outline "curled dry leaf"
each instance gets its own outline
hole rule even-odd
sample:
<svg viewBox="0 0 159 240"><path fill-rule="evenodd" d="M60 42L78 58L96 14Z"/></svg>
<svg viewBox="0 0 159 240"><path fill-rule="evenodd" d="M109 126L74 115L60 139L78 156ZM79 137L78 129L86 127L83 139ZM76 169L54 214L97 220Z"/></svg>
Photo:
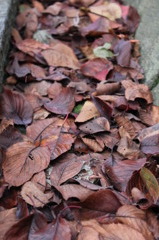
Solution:
<svg viewBox="0 0 159 240"><path fill-rule="evenodd" d="M49 202L49 199L54 195L51 192L49 193L44 194L33 182L29 181L30 182L26 182L23 186L21 191L21 195L26 202L31 205L35 207L42 207Z"/></svg>
<svg viewBox="0 0 159 240"><path fill-rule="evenodd" d="M90 121L89 121L86 123L83 124L78 128L85 133L90 134L96 133L104 131L108 131L110 130L110 126L109 122L106 118L102 117L99 117L94 119Z"/></svg>
<svg viewBox="0 0 159 240"><path fill-rule="evenodd" d="M30 124L32 122L33 112L32 106L30 104L26 99L25 96L18 92L10 90L6 88L5 87L2 94L0 94L0 106L1 104L0 111L0 118L5 117L8 119L13 119L13 120L15 124L26 125Z"/></svg>
<svg viewBox="0 0 159 240"><path fill-rule="evenodd" d="M124 80L121 82L123 86L125 89L125 96L127 100L133 101L137 98L141 98L145 100L146 100L147 104L148 104L152 103L153 99L152 94L149 89L147 85L143 84L138 84L130 80Z"/></svg>
<svg viewBox="0 0 159 240"><path fill-rule="evenodd" d="M118 152L119 153L126 158L131 159L138 159L141 154L140 150L138 145L129 138L127 137L122 137L119 142L117 150Z"/></svg>
<svg viewBox="0 0 159 240"><path fill-rule="evenodd" d="M38 188L39 189L40 189L43 193L46 187L46 176L44 171L41 171L41 172L34 174L30 181L34 183Z"/></svg>
<svg viewBox="0 0 159 240"><path fill-rule="evenodd" d="M48 148L46 147L35 147L34 143L28 142L20 142L13 145L7 149L5 158L2 164L5 181L11 185L12 186L19 186L21 185L30 179L34 174L39 172L46 168L49 164L50 160L50 152Z"/></svg>
<svg viewBox="0 0 159 240"><path fill-rule="evenodd" d="M104 81L105 80L107 76L110 71L111 70L113 69L113 65L112 64L109 60L101 58L97 58L90 60L86 62L86 63L81 66L81 70L83 74L89 77L92 77L100 81Z"/></svg>
<svg viewBox="0 0 159 240"><path fill-rule="evenodd" d="M37 82L28 84L25 88L25 94L37 93L42 96L46 96L49 88L50 88L52 84L50 82L46 81L40 81L42 82Z"/></svg>
<svg viewBox="0 0 159 240"><path fill-rule="evenodd" d="M132 49L130 41L126 41L122 39L123 40L119 40L116 45L114 49L114 53L115 53L117 57L116 56L117 62L118 64L124 67L128 67L130 65L131 51L131 47Z"/></svg>
<svg viewBox="0 0 159 240"><path fill-rule="evenodd" d="M51 101L44 104L44 107L49 111L58 114L63 114L61 115L68 114L73 110L73 109L75 105L74 90L71 88L66 87L68 88L63 88L61 92Z"/></svg>
<svg viewBox="0 0 159 240"><path fill-rule="evenodd" d="M104 95L109 95L110 93L110 95L116 92L120 89L120 84L119 82L115 83L107 83L102 81L102 83L101 81L98 85L97 83L96 94L98 95L102 95L106 94Z"/></svg>
<svg viewBox="0 0 159 240"><path fill-rule="evenodd" d="M59 118L52 118L50 119L46 119L37 121L28 127L27 128L27 136L33 140L37 146L48 146L51 152L51 158L52 160L56 158L62 154L70 149L75 139L73 134L69 134L73 125L74 129L75 128L74 124L71 126L71 122L68 120L66 121Z"/></svg>
<svg viewBox="0 0 159 240"><path fill-rule="evenodd" d="M142 122L148 125L148 126L152 126L158 123L159 123L159 106L156 106L154 105L152 106L148 109L141 109L139 112L139 116Z"/></svg>
<svg viewBox="0 0 159 240"><path fill-rule="evenodd" d="M94 104L95 103L93 103L90 101L86 101L83 106L80 112L75 121L76 122L84 122L100 115L97 109Z"/></svg>

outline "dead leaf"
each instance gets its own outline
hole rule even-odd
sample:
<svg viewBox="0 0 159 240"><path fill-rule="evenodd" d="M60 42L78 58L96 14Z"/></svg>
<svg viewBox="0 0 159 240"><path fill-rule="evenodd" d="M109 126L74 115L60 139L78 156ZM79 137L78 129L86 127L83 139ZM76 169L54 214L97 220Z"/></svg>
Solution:
<svg viewBox="0 0 159 240"><path fill-rule="evenodd" d="M147 190L154 201L154 203L156 203L159 197L159 184L156 178L152 172L148 169L144 167L140 170L140 175L147 189Z"/></svg>
<svg viewBox="0 0 159 240"><path fill-rule="evenodd" d="M66 121L59 118L49 118L51 119L46 119L37 121L28 127L27 128L27 136L31 138L34 142L35 141L37 146L48 146L51 152L51 158L52 160L56 158L62 154L70 149L74 141L74 139L73 134L69 134L69 130L71 130L70 122L68 120Z"/></svg>
<svg viewBox="0 0 159 240"><path fill-rule="evenodd" d="M92 77L100 81L104 81L107 77L108 73L113 69L113 65L112 64L109 60L101 58L97 58L90 60L86 62L86 63L81 66L81 70L83 74L89 77Z"/></svg>
<svg viewBox="0 0 159 240"><path fill-rule="evenodd" d="M57 163L54 165L50 176L51 184L56 187L56 186L60 185L65 182L79 173L82 168L84 161L80 161L80 159L75 155L72 156L70 155L64 160L66 161L61 161Z"/></svg>
<svg viewBox="0 0 159 240"><path fill-rule="evenodd" d="M60 42L56 43L54 43L54 45L50 48L42 51L41 53L44 58L49 66L60 67L68 67L74 69L79 69L80 66L78 61L72 49L66 45Z"/></svg>
<svg viewBox="0 0 159 240"><path fill-rule="evenodd" d="M4 117L5 117L8 119L13 119L13 120L15 124L26 125L30 124L32 121L33 114L33 110L30 104L26 99L25 96L18 92L10 90L6 88L4 88L3 92L0 96L0 106L1 104L0 114L1 118Z"/></svg>
<svg viewBox="0 0 159 240"><path fill-rule="evenodd" d="M15 144L8 148L6 152L6 156L3 162L3 170L5 181L9 183L12 186L19 186L21 185L30 179L34 174L39 172L44 169L49 165L50 159L50 152L47 147L35 147L34 143L28 142L20 142Z"/></svg>
<svg viewBox="0 0 159 240"><path fill-rule="evenodd" d="M120 65L124 67L126 67L130 66L131 50L132 46L131 48L131 44L130 41L126 41L122 39L123 40L119 40L116 45L114 49L114 52L116 56L117 62Z"/></svg>
<svg viewBox="0 0 159 240"><path fill-rule="evenodd" d="M57 186L56 187L56 188L62 195L65 200L68 200L70 198L76 198L80 200L81 201L85 200L88 196L92 194L93 191L86 188L80 185L74 184L63 184L65 185Z"/></svg>
<svg viewBox="0 0 159 240"><path fill-rule="evenodd" d="M26 182L23 186L21 191L21 195L26 202L31 205L35 207L42 207L49 202L49 200L52 196L54 194L50 193L52 192L44 194L33 182L29 181L30 182Z"/></svg>
<svg viewBox="0 0 159 240"><path fill-rule="evenodd" d="M58 114L63 114L61 115L69 114L73 109L75 105L74 92L74 90L70 88L63 88L59 94L51 101L44 104L44 107L49 111Z"/></svg>
<svg viewBox="0 0 159 240"><path fill-rule="evenodd" d="M147 104L153 103L151 102L153 101L152 94L149 89L147 85L143 84L139 84L132 82L134 81L129 80L125 80L121 82L123 86L125 89L125 96L127 100L132 101L133 101L138 98L142 98L142 99L146 100Z"/></svg>
<svg viewBox="0 0 159 240"><path fill-rule="evenodd" d="M91 103L93 102L87 100L84 104L81 110L81 111L77 117L75 121L76 122L84 122L91 119L95 117L98 117L99 115L99 113L97 109L94 104L95 103Z"/></svg>
<svg viewBox="0 0 159 240"><path fill-rule="evenodd" d="M96 118L87 122L87 123L82 124L79 128L82 132L89 134L90 134L106 131L110 131L110 126L109 122L106 118L102 117L97 117L99 118Z"/></svg>

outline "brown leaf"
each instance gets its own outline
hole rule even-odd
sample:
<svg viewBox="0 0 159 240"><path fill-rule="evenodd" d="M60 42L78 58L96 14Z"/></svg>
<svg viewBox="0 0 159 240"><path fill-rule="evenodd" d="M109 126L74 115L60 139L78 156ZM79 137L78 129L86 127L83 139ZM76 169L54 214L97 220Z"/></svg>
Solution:
<svg viewBox="0 0 159 240"><path fill-rule="evenodd" d="M74 92L74 90L70 88L63 88L61 92L51 101L44 104L44 107L49 111L58 114L69 114L73 109L75 105Z"/></svg>
<svg viewBox="0 0 159 240"><path fill-rule="evenodd" d="M129 160L119 161L114 164L112 167L109 163L105 162L105 172L109 177L113 183L115 187L121 191L125 191L128 182L132 175L134 171L141 169L141 167L143 167L146 162L146 158L140 158L142 159L133 160Z"/></svg>
<svg viewBox="0 0 159 240"><path fill-rule="evenodd" d="M112 238L120 240L132 240L136 239L145 240L147 239L143 236L143 234L136 230L126 225L118 223L116 224L112 223L112 224L105 225L104 228L106 232L106 234L104 234L104 237L108 239L112 239Z"/></svg>
<svg viewBox="0 0 159 240"><path fill-rule="evenodd" d="M13 208L9 209L0 211L0 239L4 239L4 236L6 232L10 229L11 226L12 228L12 224L13 225L19 220L16 217L16 208Z"/></svg>
<svg viewBox="0 0 159 240"><path fill-rule="evenodd" d="M141 98L145 100L146 100L147 104L153 103L151 102L153 101L152 94L149 89L147 85L143 84L139 84L132 82L134 81L128 80L124 80L121 82L123 86L125 89L125 96L127 100L133 101L137 98Z"/></svg>
<svg viewBox="0 0 159 240"><path fill-rule="evenodd" d="M116 82L118 83L107 83L103 81L101 82L98 84L97 83L96 94L99 95L105 95L103 94L107 95L110 95L116 92L120 89L120 83Z"/></svg>
<svg viewBox="0 0 159 240"><path fill-rule="evenodd" d="M3 171L4 177L6 182L13 186L19 186L21 185L30 179L33 175L34 174L39 172L47 167L50 161L50 152L47 147L35 147L34 143L28 142L20 142L13 145L7 149L6 154L6 158L4 159L2 167L3 167Z"/></svg>
<svg viewBox="0 0 159 240"><path fill-rule="evenodd" d="M86 62L86 63L81 66L81 70L83 74L89 77L92 77L100 81L104 81L105 80L107 76L110 71L111 70L113 69L113 65L112 64L109 60L101 58L97 58L90 60Z"/></svg>
<svg viewBox="0 0 159 240"><path fill-rule="evenodd" d="M99 142L95 139L85 138L87 137L82 137L82 141L92 150L95 152L102 152L103 151L105 146L103 142Z"/></svg>
<svg viewBox="0 0 159 240"><path fill-rule="evenodd" d="M31 138L34 141L36 141L36 145L44 146L48 146L51 152L51 160L55 159L63 153L69 150L71 147L74 140L73 134L68 134L71 129L71 124L69 120L66 121L59 118L54 118L50 119L40 120L27 127L27 136Z"/></svg>
<svg viewBox="0 0 159 240"><path fill-rule="evenodd" d="M76 155L70 156L72 155L68 155L68 159L67 157L62 161L58 162L54 165L50 176L51 184L56 187L58 185L60 185L65 182L69 179L73 177L79 173L84 163L84 161L80 161L80 160Z"/></svg>
<svg viewBox="0 0 159 240"><path fill-rule="evenodd" d="M38 54L42 51L40 50L45 50L49 48L49 45L39 42L33 39L26 39L16 44L17 48L23 52L33 57L34 57L35 54Z"/></svg>
<svg viewBox="0 0 159 240"><path fill-rule="evenodd" d="M116 215L120 217L118 218L117 218L120 223L127 225L132 228L136 230L141 233L145 238L146 239L154 240L152 239L154 239L151 232L150 231L146 222L146 219L144 211L141 210L134 206L129 205L125 205L121 207L120 207L117 212ZM123 215L123 219L122 217Z"/></svg>
<svg viewBox="0 0 159 240"><path fill-rule="evenodd" d="M138 138L141 144L141 151L147 154L153 154L158 155L159 153L159 145L158 147L159 139L159 123L157 124L156 124L151 127L146 128L140 131L139 135L138 133Z"/></svg>
<svg viewBox="0 0 159 240"><path fill-rule="evenodd" d="M97 109L94 104L95 103L93 103L90 101L86 101L83 106L80 112L75 121L76 122L84 122L91 119L95 117L98 117L99 115L99 113Z"/></svg>
<svg viewBox="0 0 159 240"><path fill-rule="evenodd" d="M76 240L90 240L90 236L91 236L91 240L99 240L99 236L98 232L94 229L90 227L86 227L88 226L84 227L83 227L78 236L78 239Z"/></svg>
<svg viewBox="0 0 159 240"><path fill-rule="evenodd" d="M31 94L37 93L41 95L42 96L46 96L48 92L48 91L50 88L52 84L50 82L46 81L40 81L42 82L38 82L27 84L25 88L25 94L29 94L33 93Z"/></svg>
<svg viewBox="0 0 159 240"><path fill-rule="evenodd" d="M68 67L74 69L79 69L80 66L78 61L72 49L66 45L60 42L56 43L53 43L55 44L48 49L47 50L43 50L41 54L44 58L49 66L60 67Z"/></svg>
<svg viewBox="0 0 159 240"><path fill-rule="evenodd" d="M30 181L34 183L37 187L39 189L43 192L45 191L46 185L46 176L44 171L41 171L41 172L34 174L34 175L31 179Z"/></svg>
<svg viewBox="0 0 159 240"><path fill-rule="evenodd" d="M140 170L140 175L147 189L147 190L154 201L154 203L156 203L159 197L159 184L156 178L152 172L148 169L144 167Z"/></svg>
<svg viewBox="0 0 159 240"><path fill-rule="evenodd" d="M43 12L44 13L55 15L58 15L62 9L63 6L61 2L55 2L55 3L47 7Z"/></svg>
<svg viewBox="0 0 159 240"><path fill-rule="evenodd" d="M90 190L80 185L74 184L63 184L65 185L57 186L56 187L56 188L62 195L65 200L68 200L70 198L76 198L80 200L80 201L84 201L88 196L92 194L93 191Z"/></svg>
<svg viewBox="0 0 159 240"><path fill-rule="evenodd" d="M117 150L118 152L119 153L126 158L131 159L138 159L138 157L139 157L141 153L140 152L139 146L129 138L127 137L122 137L119 142Z"/></svg>
<svg viewBox="0 0 159 240"><path fill-rule="evenodd" d="M62 90L63 89L61 84L56 82L52 84L51 85L48 89L47 91L49 98L55 99L54 98L59 95Z"/></svg>
<svg viewBox="0 0 159 240"><path fill-rule="evenodd" d="M158 123L159 123L159 106L156 106L154 105L149 108L147 109L141 109L139 112L139 116L142 122L148 125L148 126L152 126Z"/></svg>
<svg viewBox="0 0 159 240"><path fill-rule="evenodd" d="M89 121L86 123L83 124L78 128L85 133L90 134L96 133L104 131L108 131L110 130L110 126L109 122L106 118L102 117L99 117L94 119L90 121Z"/></svg>
<svg viewBox="0 0 159 240"><path fill-rule="evenodd" d="M26 182L23 186L21 191L21 195L26 202L31 205L35 207L42 207L50 201L48 200L52 197L53 193L50 192L45 194L32 182L30 181L28 182Z"/></svg>
<svg viewBox="0 0 159 240"><path fill-rule="evenodd" d="M23 139L21 133L14 127L13 120L10 120L4 119L1 121L0 128L0 147L4 148L5 149L7 148L13 144L17 142L23 141L21 140ZM8 136L12 136L11 138Z"/></svg>
<svg viewBox="0 0 159 240"><path fill-rule="evenodd" d="M156 239L159 238L159 218L158 220L159 209L158 205L153 205L147 209L146 212L146 219L148 226L150 230L154 235L154 236Z"/></svg>
<svg viewBox="0 0 159 240"><path fill-rule="evenodd" d="M117 63L122 66L124 67L128 67L130 65L131 51L131 45L130 41L126 41L122 39L123 40L119 40L116 45L114 49L114 53L117 55L116 60L117 58Z"/></svg>
<svg viewBox="0 0 159 240"><path fill-rule="evenodd" d="M107 213L115 213L117 210L121 205L120 201L118 199L114 193L110 190L106 189L107 190L100 190L98 191L93 193L84 200L81 204L82 208L80 211L80 217L83 219L89 219L104 215Z"/></svg>
<svg viewBox="0 0 159 240"><path fill-rule="evenodd" d="M93 36L100 36L104 34L104 33L108 33L110 28L110 26L109 22L106 18L102 18L102 17L98 19L95 22L91 23L88 25L84 27L83 27L80 29L83 36L88 36L86 35Z"/></svg>
<svg viewBox="0 0 159 240"><path fill-rule="evenodd" d="M1 104L0 115L1 117L5 117L8 119L13 119L13 120L15 124L26 125L30 124L32 122L33 110L30 104L22 94L15 91L10 90L6 88L4 88L4 90L2 94L0 96L0 106Z"/></svg>

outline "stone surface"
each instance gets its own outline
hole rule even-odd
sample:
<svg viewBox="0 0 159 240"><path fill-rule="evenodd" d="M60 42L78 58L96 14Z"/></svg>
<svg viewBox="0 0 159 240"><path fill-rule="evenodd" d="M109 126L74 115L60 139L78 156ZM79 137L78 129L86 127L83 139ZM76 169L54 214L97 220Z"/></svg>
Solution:
<svg viewBox="0 0 159 240"><path fill-rule="evenodd" d="M139 13L141 16L141 21L137 31L135 37L140 40L141 48L141 64L144 70L145 74L145 81L149 86L152 90L153 96L154 96L155 104L159 104L159 24L158 20L159 6L159 1L157 0L125 0L124 2L133 6L137 8Z"/></svg>
<svg viewBox="0 0 159 240"><path fill-rule="evenodd" d="M4 75L4 68L6 63L7 55L9 49L10 43L10 37L11 27L14 21L14 18L15 16L18 3L18 0L0 0L0 83L2 83Z"/></svg>

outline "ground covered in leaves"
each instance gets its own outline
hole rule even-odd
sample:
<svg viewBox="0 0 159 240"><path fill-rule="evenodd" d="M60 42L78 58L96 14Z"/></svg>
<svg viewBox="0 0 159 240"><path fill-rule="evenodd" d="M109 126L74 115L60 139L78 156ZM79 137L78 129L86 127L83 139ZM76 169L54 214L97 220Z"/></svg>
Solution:
<svg viewBox="0 0 159 240"><path fill-rule="evenodd" d="M159 239L159 173L158 169L159 143L159 107L154 105L151 93L146 85L142 84L143 73L139 63L139 42L132 38L141 18L133 7L122 5L121 1L87 0L68 0L59 2L50 0L40 1L32 0L21 3L12 34L10 55L6 71L7 76L5 85L0 96L0 162L1 166L0 191L0 239L11 239L78 240L96 240L113 239L130 240Z"/></svg>

